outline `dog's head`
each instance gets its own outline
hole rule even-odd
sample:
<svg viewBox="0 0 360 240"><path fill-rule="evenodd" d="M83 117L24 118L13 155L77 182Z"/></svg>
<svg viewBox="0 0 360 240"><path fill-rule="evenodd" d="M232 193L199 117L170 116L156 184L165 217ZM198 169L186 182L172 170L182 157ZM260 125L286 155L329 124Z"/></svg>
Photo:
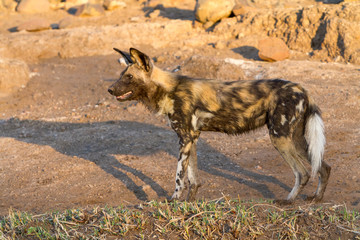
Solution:
<svg viewBox="0 0 360 240"><path fill-rule="evenodd" d="M153 64L151 59L145 54L134 48L130 48L130 54L124 53L118 49L114 48L114 50L121 54L127 66L125 70L121 74L119 79L113 84L112 84L108 90L110 94L114 95L118 101L141 100L147 92L147 90L153 68Z"/></svg>

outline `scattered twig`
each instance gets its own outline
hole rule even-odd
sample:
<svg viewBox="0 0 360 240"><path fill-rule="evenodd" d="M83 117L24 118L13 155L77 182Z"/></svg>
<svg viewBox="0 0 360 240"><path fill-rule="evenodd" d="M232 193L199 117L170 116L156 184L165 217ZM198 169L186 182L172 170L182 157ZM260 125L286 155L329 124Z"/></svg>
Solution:
<svg viewBox="0 0 360 240"><path fill-rule="evenodd" d="M354 233L360 235L360 232L358 231L353 230L349 229L346 228L341 226L342 225L338 225L336 224L335 226L343 230Z"/></svg>

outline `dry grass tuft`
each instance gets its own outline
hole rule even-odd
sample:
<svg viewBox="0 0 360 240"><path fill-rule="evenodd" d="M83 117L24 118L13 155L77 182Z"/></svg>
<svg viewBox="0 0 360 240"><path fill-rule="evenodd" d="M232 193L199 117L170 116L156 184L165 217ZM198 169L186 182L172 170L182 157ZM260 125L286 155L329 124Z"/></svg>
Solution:
<svg viewBox="0 0 360 240"><path fill-rule="evenodd" d="M0 239L113 239L218 239L308 239L312 238L333 239L360 239L360 212L348 210L345 205L310 205L282 208L269 201L241 201L237 199L230 200L225 198L212 201L199 201L192 203L175 201L170 203L153 201L137 206L126 207L122 206L116 207L96 207L92 209L75 209L38 215L31 215L25 212L18 212L10 210L8 216L0 217Z"/></svg>

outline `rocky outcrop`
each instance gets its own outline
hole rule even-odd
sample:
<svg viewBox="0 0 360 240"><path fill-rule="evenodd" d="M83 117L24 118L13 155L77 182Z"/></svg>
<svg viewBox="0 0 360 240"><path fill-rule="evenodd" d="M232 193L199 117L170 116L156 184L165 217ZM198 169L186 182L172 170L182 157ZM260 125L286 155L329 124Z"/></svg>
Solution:
<svg viewBox="0 0 360 240"><path fill-rule="evenodd" d="M267 37L276 37L282 39L291 50L292 56L299 55L327 61L336 61L360 64L360 2L347 2L339 4L319 4L307 7L298 8L276 8L272 10L257 9L245 12L236 17L224 18L214 27L213 31L206 31L202 28L193 27L192 21L183 19L169 20L165 22L130 22L114 26L81 27L81 19L74 16L61 20L58 25L60 29L45 31L34 34L27 32L22 32L0 35L0 56L20 59L28 61L35 61L39 58L59 56L66 57L72 57L111 54L114 46L125 48L138 45L148 45L153 48L169 47L186 48L192 48L208 46L213 46L217 49L229 48L247 58L258 60L257 55L258 40ZM242 54L247 49L252 51L247 57ZM167 9L154 12L154 18Z"/></svg>
<svg viewBox="0 0 360 240"><path fill-rule="evenodd" d="M270 35L277 36L281 36L287 40L287 44L290 48L316 55L318 54L320 58L328 57L329 62L337 58L341 58L346 61L354 63L360 64L360 3L349 3L330 7L322 6L315 8L304 8L294 12L286 18L279 18L281 21L277 27L282 33L274 31L269 31Z"/></svg>
<svg viewBox="0 0 360 240"><path fill-rule="evenodd" d="M241 38L250 35L255 35L277 37L284 39L287 45L290 49L306 53L315 57L315 58L330 61L337 60L360 64L360 2L350 2L340 4L318 5L295 9L291 8L265 12L261 11L248 12L236 18L225 19L218 24L214 31L217 34L221 34L228 38Z"/></svg>

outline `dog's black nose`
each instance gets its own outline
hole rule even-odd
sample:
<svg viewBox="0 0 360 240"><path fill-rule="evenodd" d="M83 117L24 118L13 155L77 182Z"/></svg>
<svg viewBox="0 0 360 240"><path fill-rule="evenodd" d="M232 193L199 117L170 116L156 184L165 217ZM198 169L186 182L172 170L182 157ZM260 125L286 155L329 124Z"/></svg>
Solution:
<svg viewBox="0 0 360 240"><path fill-rule="evenodd" d="M109 88L108 91L112 96L114 92L115 91L111 88Z"/></svg>

